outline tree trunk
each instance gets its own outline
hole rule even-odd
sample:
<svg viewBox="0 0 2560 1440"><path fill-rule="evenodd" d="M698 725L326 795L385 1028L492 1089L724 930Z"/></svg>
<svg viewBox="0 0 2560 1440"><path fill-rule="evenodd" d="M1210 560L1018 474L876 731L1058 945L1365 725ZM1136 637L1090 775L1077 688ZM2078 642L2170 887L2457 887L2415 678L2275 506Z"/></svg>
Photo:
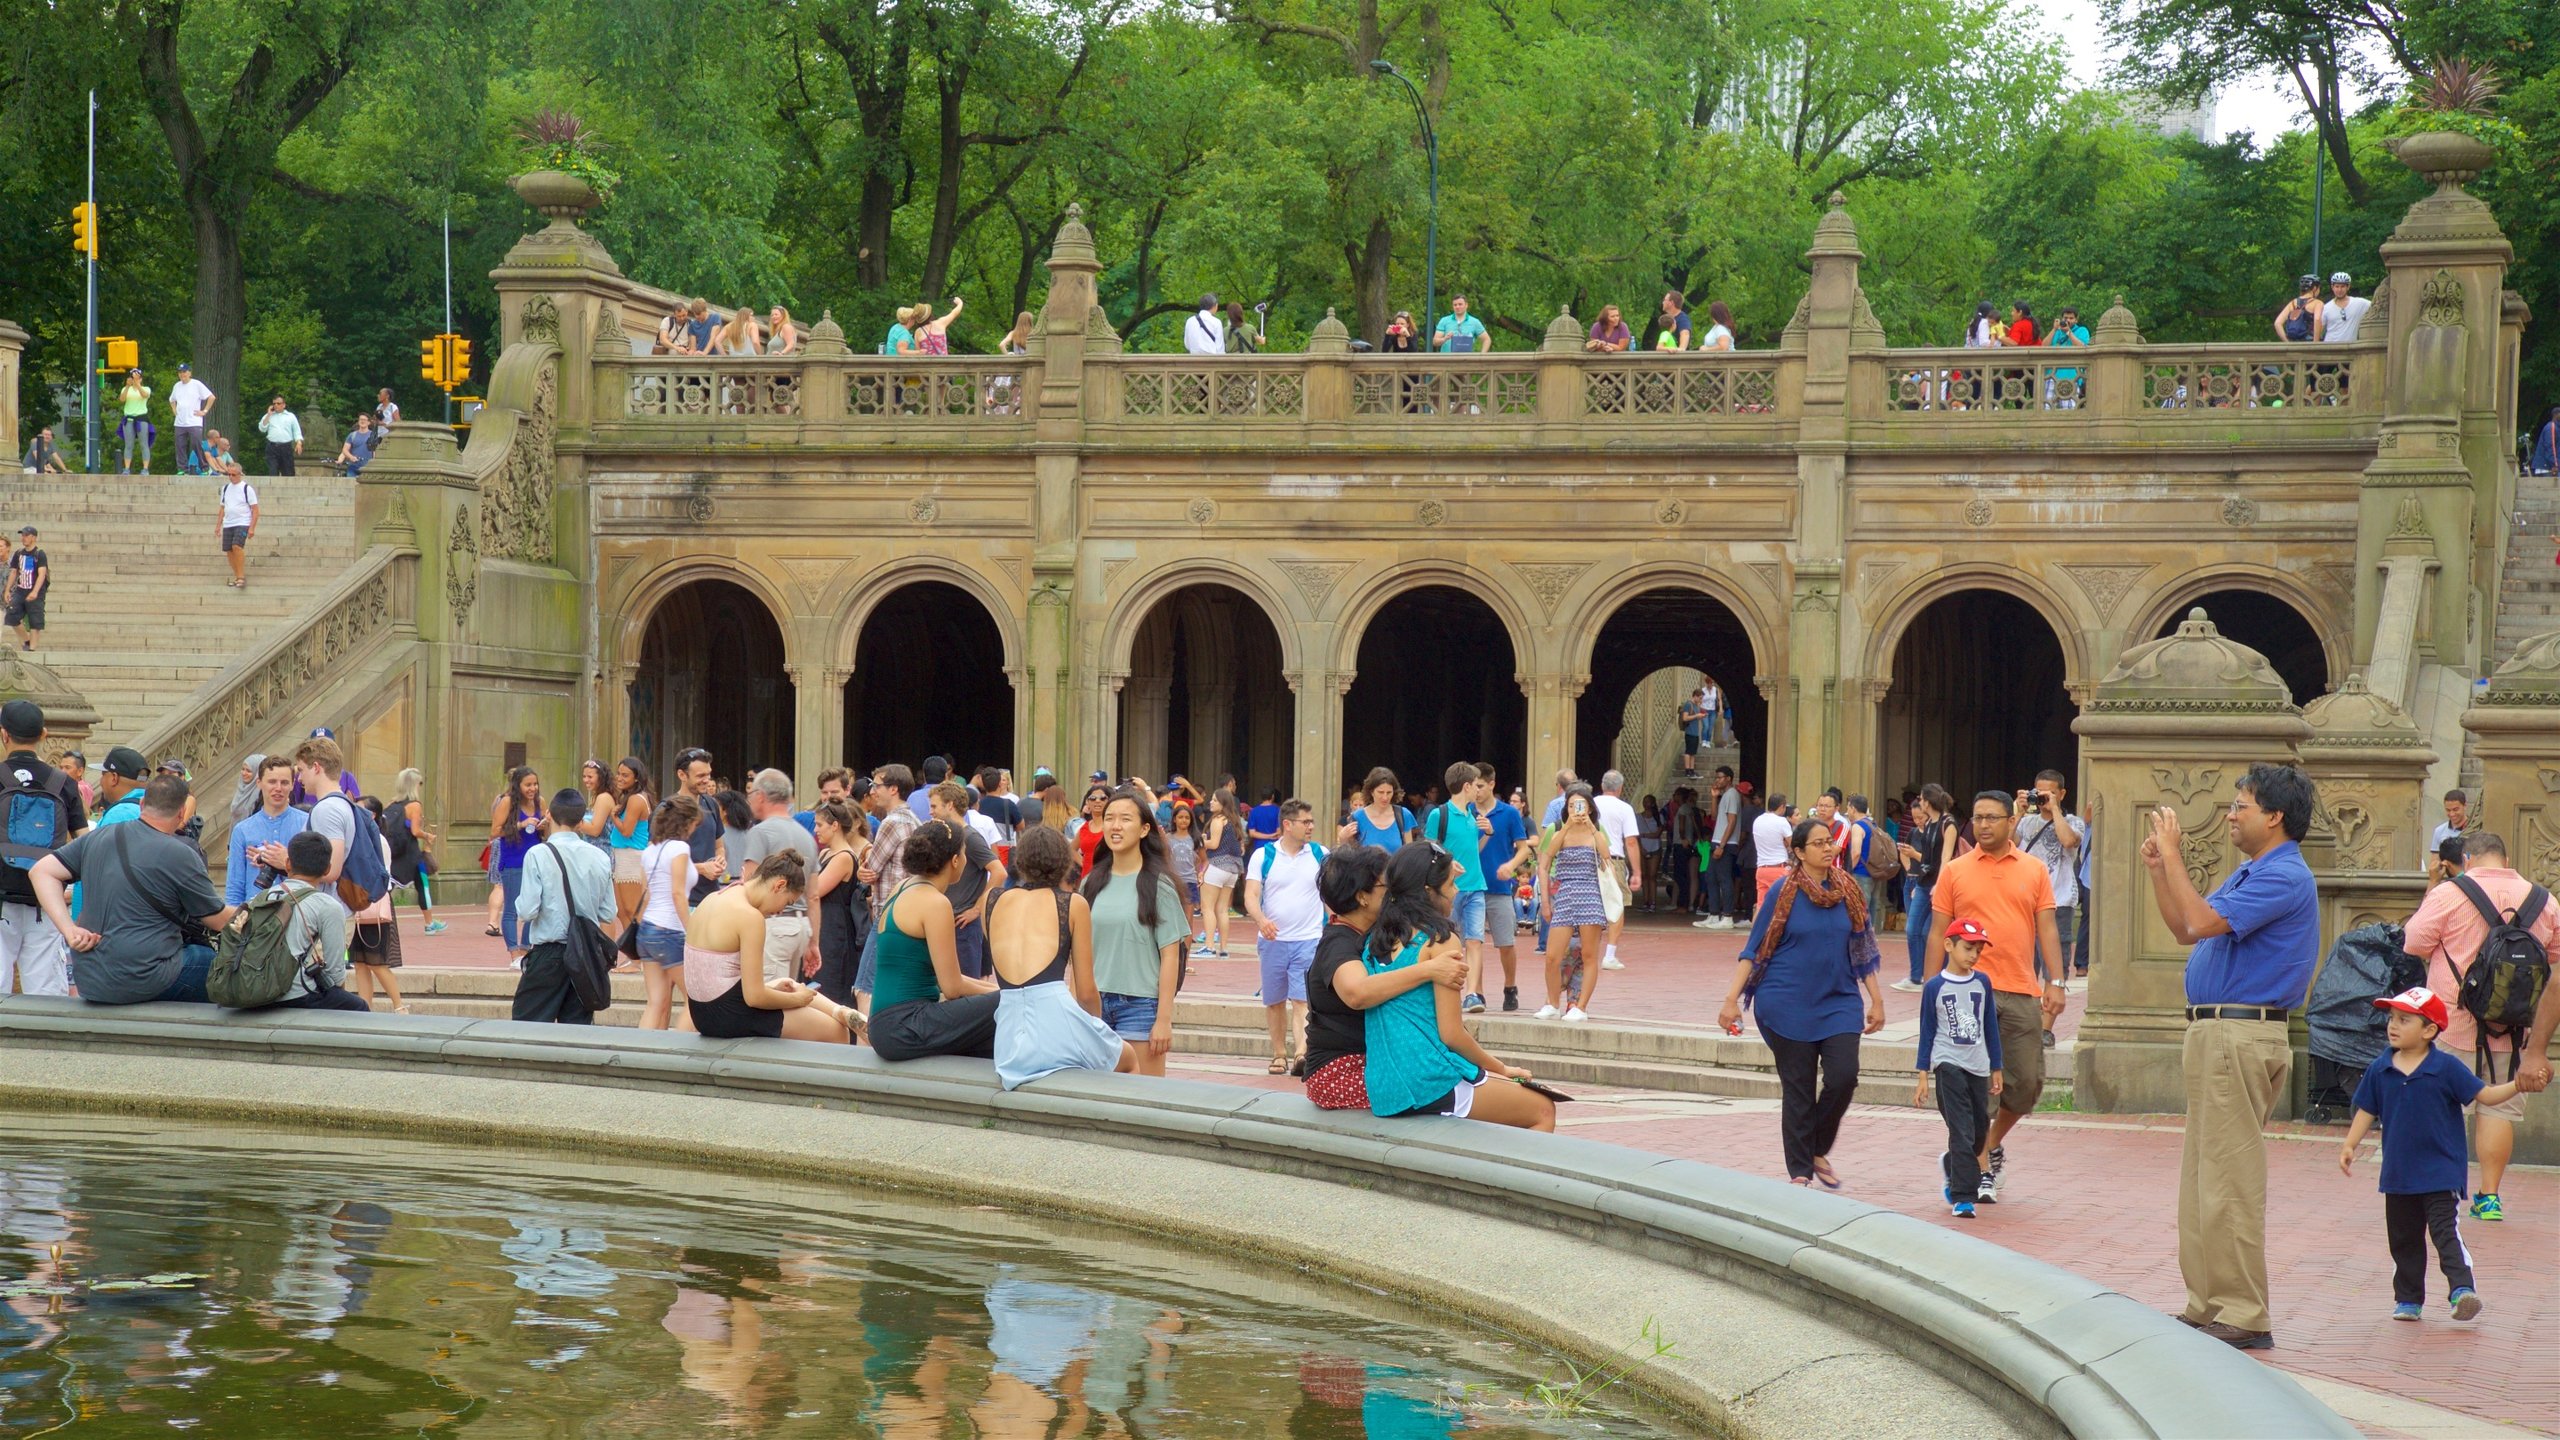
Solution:
<svg viewBox="0 0 2560 1440"><path fill-rule="evenodd" d="M206 423L232 437L235 453L245 460L253 449L237 429L241 416L259 412L265 405L245 405L239 391L246 319L244 263L237 220L203 184L189 186L187 203L193 230L195 270L191 365L195 377L213 391L217 401Z"/></svg>
<svg viewBox="0 0 2560 1440"><path fill-rule="evenodd" d="M1350 264L1359 332L1374 345L1382 342L1391 309L1392 230L1384 215L1374 217L1364 245L1346 248L1346 257ZM1425 337L1436 322L1436 316L1417 316Z"/></svg>
<svg viewBox="0 0 2560 1440"><path fill-rule="evenodd" d="M966 145L962 121L962 104L968 82L969 64L965 59L951 58L938 82L939 104L934 208L922 276L922 299L938 302L944 297L953 251L956 245Z"/></svg>

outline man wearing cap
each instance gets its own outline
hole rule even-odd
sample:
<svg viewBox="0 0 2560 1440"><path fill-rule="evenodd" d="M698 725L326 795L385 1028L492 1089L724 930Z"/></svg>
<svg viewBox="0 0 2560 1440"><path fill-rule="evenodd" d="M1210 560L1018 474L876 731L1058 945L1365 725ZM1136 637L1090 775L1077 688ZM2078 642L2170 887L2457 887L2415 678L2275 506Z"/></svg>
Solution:
<svg viewBox="0 0 2560 1440"><path fill-rule="evenodd" d="M147 760L139 751L127 746L116 746L108 752L102 764L98 798L99 815L95 823L102 827L137 819L143 795L143 784L151 769Z"/></svg>
<svg viewBox="0 0 2560 1440"><path fill-rule="evenodd" d="M19 531L20 548L12 554L4 619L0 622L17 629L24 650L34 651L45 627L45 604L50 584L49 559L38 544L38 529L28 524Z"/></svg>
<svg viewBox="0 0 2560 1440"><path fill-rule="evenodd" d="M215 895L201 851L175 834L185 822L192 798L187 780L160 775L142 793L139 824L97 828L37 864L31 876L39 904L68 947L78 955L79 998L97 1004L130 1004L156 1000L205 1001L213 947L190 938L197 928L217 934L238 913ZM85 910L76 923L69 911L67 889L75 880L83 883Z"/></svg>
<svg viewBox="0 0 2560 1440"><path fill-rule="evenodd" d="M86 811L76 783L35 753L46 727L42 709L33 701L17 699L0 706L0 735L5 735L7 754L0 762L0 815L7 818L6 834L16 836L22 811L29 821L48 812L53 820L53 841L42 846L17 842L0 844L0 994L8 994L13 982L19 994L63 996L68 990L66 950L61 936L40 909L30 875L34 864L87 829Z"/></svg>
<svg viewBox="0 0 2560 1440"><path fill-rule="evenodd" d="M177 468L181 474L198 475L205 473L205 419L215 402L214 392L193 376L190 365L182 362L177 368L178 380L169 393L175 435Z"/></svg>
<svg viewBox="0 0 2560 1440"><path fill-rule="evenodd" d="M2362 321L2371 307L2371 300L2351 295L2352 277L2347 271L2337 271L2329 277L2331 298L2323 304L2321 340L2325 343L2352 343L2358 340Z"/></svg>
<svg viewBox="0 0 2560 1440"><path fill-rule="evenodd" d="M2306 994L2321 949L2317 887L2298 847L2312 816L2316 796L2311 780L2295 767L2257 763L2239 781L2224 819L2230 842L2244 857L2209 897L2199 895L2188 874L2178 819L2167 806L2153 810L2141 852L2160 915L2176 942L2194 947L2184 971L2188 1021L2182 1060L2187 1108L2179 1192L2180 1267L2189 1295L2180 1319L2238 1349L2273 1348L2265 1264L2265 1124L2291 1070L2288 1016Z"/></svg>

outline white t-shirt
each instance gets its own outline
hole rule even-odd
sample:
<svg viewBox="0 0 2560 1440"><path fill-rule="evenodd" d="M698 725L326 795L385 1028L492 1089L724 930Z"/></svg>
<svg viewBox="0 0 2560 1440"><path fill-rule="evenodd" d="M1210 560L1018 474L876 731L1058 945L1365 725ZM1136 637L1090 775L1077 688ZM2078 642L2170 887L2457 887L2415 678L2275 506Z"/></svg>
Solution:
<svg viewBox="0 0 2560 1440"><path fill-rule="evenodd" d="M1753 821L1752 830L1756 866L1762 868L1782 866L1788 863L1787 845L1793 826L1784 816L1773 812L1765 812Z"/></svg>
<svg viewBox="0 0 2560 1440"><path fill-rule="evenodd" d="M213 400L211 389L190 376L173 387L168 398L172 409L174 425L179 428L202 428L204 415Z"/></svg>
<svg viewBox="0 0 2560 1440"><path fill-rule="evenodd" d="M1185 325L1185 348L1189 353L1197 355L1222 355L1225 351L1225 327L1223 321L1212 312L1204 310L1192 315Z"/></svg>
<svg viewBox="0 0 2560 1440"><path fill-rule="evenodd" d="M645 923L669 930L681 929L681 924L666 881L671 874L679 877L678 884L690 887L693 874L689 840L671 839L653 845L643 854L644 908L640 918Z"/></svg>
<svg viewBox="0 0 2560 1440"><path fill-rule="evenodd" d="M251 511L259 502L257 492L248 481L224 482L220 494L223 526L245 528L253 524Z"/></svg>
<svg viewBox="0 0 2560 1440"><path fill-rule="evenodd" d="M1639 818L1634 808L1619 796L1602 793L1595 796L1594 821L1607 836L1609 854L1612 859L1623 859L1627 852L1628 842L1640 834Z"/></svg>
<svg viewBox="0 0 2560 1440"><path fill-rule="evenodd" d="M2322 308L2324 327L2322 340L2331 343L2346 343L2358 340L2361 322L2372 305L2368 298L2350 295L2343 303L2333 300L2324 304Z"/></svg>
<svg viewBox="0 0 2560 1440"><path fill-rule="evenodd" d="M1321 863L1313 845L1301 847L1293 856L1284 845L1274 843L1250 859L1246 873L1247 881L1260 881L1259 912L1276 926L1279 942L1314 941L1322 935L1326 919L1317 881ZM1266 854L1269 868L1266 876L1264 869Z"/></svg>
<svg viewBox="0 0 2560 1440"><path fill-rule="evenodd" d="M966 820L971 829L975 832L991 847L1009 842L1004 838L1002 829L993 818L973 808L966 813Z"/></svg>

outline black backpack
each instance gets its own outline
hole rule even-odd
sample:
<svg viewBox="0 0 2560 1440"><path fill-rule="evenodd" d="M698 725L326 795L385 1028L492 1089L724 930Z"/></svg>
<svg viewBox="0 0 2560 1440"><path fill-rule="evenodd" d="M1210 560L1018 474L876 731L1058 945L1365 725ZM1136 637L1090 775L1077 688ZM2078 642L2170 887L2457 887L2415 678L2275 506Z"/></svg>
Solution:
<svg viewBox="0 0 2560 1440"><path fill-rule="evenodd" d="M2487 1041L2492 1034L2519 1038L2529 1031L2542 995L2550 979L2550 964L2543 946L2529 931L2551 897L2540 885L2533 886L2511 916L2502 916L2483 889L2467 875L2452 879L2489 926L2480 947L2460 973L2459 1005L2478 1022L2479 1057L2483 1071L2490 1069Z"/></svg>

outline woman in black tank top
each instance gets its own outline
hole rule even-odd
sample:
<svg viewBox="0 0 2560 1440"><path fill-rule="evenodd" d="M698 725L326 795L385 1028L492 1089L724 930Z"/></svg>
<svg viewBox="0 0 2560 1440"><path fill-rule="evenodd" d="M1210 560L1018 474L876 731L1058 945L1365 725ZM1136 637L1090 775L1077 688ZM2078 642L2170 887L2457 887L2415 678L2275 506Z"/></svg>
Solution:
<svg viewBox="0 0 2560 1440"><path fill-rule="evenodd" d="M990 967L999 986L994 1057L1000 1081L1009 1090L1065 1068L1133 1071L1137 1055L1100 1019L1100 995L1094 980L1091 916L1085 899L1067 888L1081 868L1075 847L1053 828L1041 827L1023 832L1013 851L1014 871L1023 884L998 896L989 916ZM1041 923L1044 898L1055 910L1055 928Z"/></svg>

